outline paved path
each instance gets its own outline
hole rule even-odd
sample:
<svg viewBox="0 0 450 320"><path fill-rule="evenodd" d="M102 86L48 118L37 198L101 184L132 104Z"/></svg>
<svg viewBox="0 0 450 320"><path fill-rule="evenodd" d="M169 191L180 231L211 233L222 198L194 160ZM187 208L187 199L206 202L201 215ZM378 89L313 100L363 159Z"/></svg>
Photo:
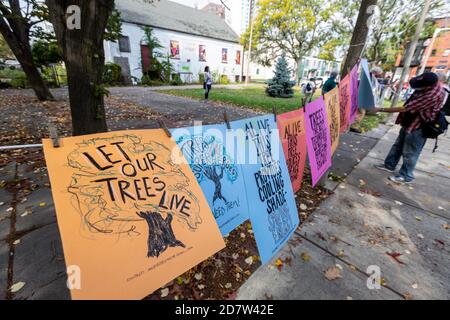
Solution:
<svg viewBox="0 0 450 320"><path fill-rule="evenodd" d="M406 298L421 299L450 299L450 240L448 227L450 216L450 205L448 193L450 186L450 137L441 138L439 152L431 153L434 141L428 142L417 167L416 182L411 186L391 184L387 179L388 173L376 170L372 165L381 161L396 137L399 127L393 127L380 138L384 126L368 136L344 135L339 148L336 152L332 171L338 175L347 175L346 181L340 184L328 181L328 187L335 191L310 218L301 230L278 256L282 259L292 258L291 266L285 265L280 272L271 265L259 269L240 289L237 299L265 299L269 297L276 299L402 299ZM379 289L369 290L367 286L367 269L371 265L379 268L384 286ZM325 278L325 271L336 265L341 271L342 278L330 281ZM391 255L399 254L397 262Z"/></svg>

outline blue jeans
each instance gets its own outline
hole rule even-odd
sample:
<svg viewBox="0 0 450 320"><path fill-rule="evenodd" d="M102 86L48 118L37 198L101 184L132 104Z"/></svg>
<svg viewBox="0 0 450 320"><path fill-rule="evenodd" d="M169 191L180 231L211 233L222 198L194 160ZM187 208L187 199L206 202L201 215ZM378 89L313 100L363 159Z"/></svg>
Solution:
<svg viewBox="0 0 450 320"><path fill-rule="evenodd" d="M400 175L408 182L414 180L414 175L413 173L421 152L426 142L426 138L423 136L422 129L419 128L411 133L406 132L405 128L401 128L399 135L385 160L385 167L391 170L394 170L403 155L403 164L399 172Z"/></svg>

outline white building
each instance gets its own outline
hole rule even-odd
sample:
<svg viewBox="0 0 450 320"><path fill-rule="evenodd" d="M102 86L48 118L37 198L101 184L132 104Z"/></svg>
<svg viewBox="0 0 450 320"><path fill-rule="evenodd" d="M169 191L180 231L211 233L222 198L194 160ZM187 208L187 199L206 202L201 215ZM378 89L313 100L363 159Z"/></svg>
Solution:
<svg viewBox="0 0 450 320"><path fill-rule="evenodd" d="M122 28L122 37L117 43L105 42L105 57L107 62L114 62L121 65L123 76L128 79L139 80L143 77L143 69L149 63L147 57L148 49L145 42L144 26L149 26L153 28L153 34L159 41L163 48L159 51L163 54L171 56L170 60L176 71L181 77L184 82L198 81L198 75L204 71L205 66L209 66L212 73L226 76L232 82L241 78L243 48L239 43L239 37L227 24L225 20L213 14L205 12L170 1L162 0L146 3L141 0L115 0L116 8L121 12Z"/></svg>

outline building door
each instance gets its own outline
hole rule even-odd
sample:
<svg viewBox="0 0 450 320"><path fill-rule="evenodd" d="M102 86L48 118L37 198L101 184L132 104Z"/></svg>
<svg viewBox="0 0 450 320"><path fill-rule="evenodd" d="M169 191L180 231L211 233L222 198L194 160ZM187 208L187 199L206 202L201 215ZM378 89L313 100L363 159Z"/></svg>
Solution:
<svg viewBox="0 0 450 320"><path fill-rule="evenodd" d="M121 66L121 72L123 80L125 85L132 85L130 68L129 61L127 57L114 57L114 63L115 63Z"/></svg>

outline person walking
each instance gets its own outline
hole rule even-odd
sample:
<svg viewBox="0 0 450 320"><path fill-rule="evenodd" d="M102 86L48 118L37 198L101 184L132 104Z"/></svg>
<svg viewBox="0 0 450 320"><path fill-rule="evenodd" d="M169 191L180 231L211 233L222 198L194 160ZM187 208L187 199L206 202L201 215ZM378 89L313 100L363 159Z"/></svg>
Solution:
<svg viewBox="0 0 450 320"><path fill-rule="evenodd" d="M378 169L390 172L394 172L402 156L403 158L403 164L398 175L392 175L388 179L396 183L410 183L414 180L414 176L413 172L427 139L424 135L421 126L425 123L436 120L442 107L444 96L444 92L436 74L431 72L426 72L423 74L415 77L410 80L410 86L415 90L403 107L393 108L375 108L375 112L400 113L395 123L401 125L401 129L399 135L387 156L383 164L374 165Z"/></svg>
<svg viewBox="0 0 450 320"><path fill-rule="evenodd" d="M303 92L303 105L307 105L306 104L311 102L316 89L315 79L314 78L310 78L309 80L303 87L302 94Z"/></svg>
<svg viewBox="0 0 450 320"><path fill-rule="evenodd" d="M208 100L210 91L211 91L213 81L212 80L212 75L211 75L209 66L206 66L204 72L204 82L203 87L205 91L205 101Z"/></svg>
<svg viewBox="0 0 450 320"><path fill-rule="evenodd" d="M324 95L334 89L337 85L336 79L338 74L336 71L332 71L334 72L331 72L329 77L325 82L323 85L322 90L322 94Z"/></svg>

